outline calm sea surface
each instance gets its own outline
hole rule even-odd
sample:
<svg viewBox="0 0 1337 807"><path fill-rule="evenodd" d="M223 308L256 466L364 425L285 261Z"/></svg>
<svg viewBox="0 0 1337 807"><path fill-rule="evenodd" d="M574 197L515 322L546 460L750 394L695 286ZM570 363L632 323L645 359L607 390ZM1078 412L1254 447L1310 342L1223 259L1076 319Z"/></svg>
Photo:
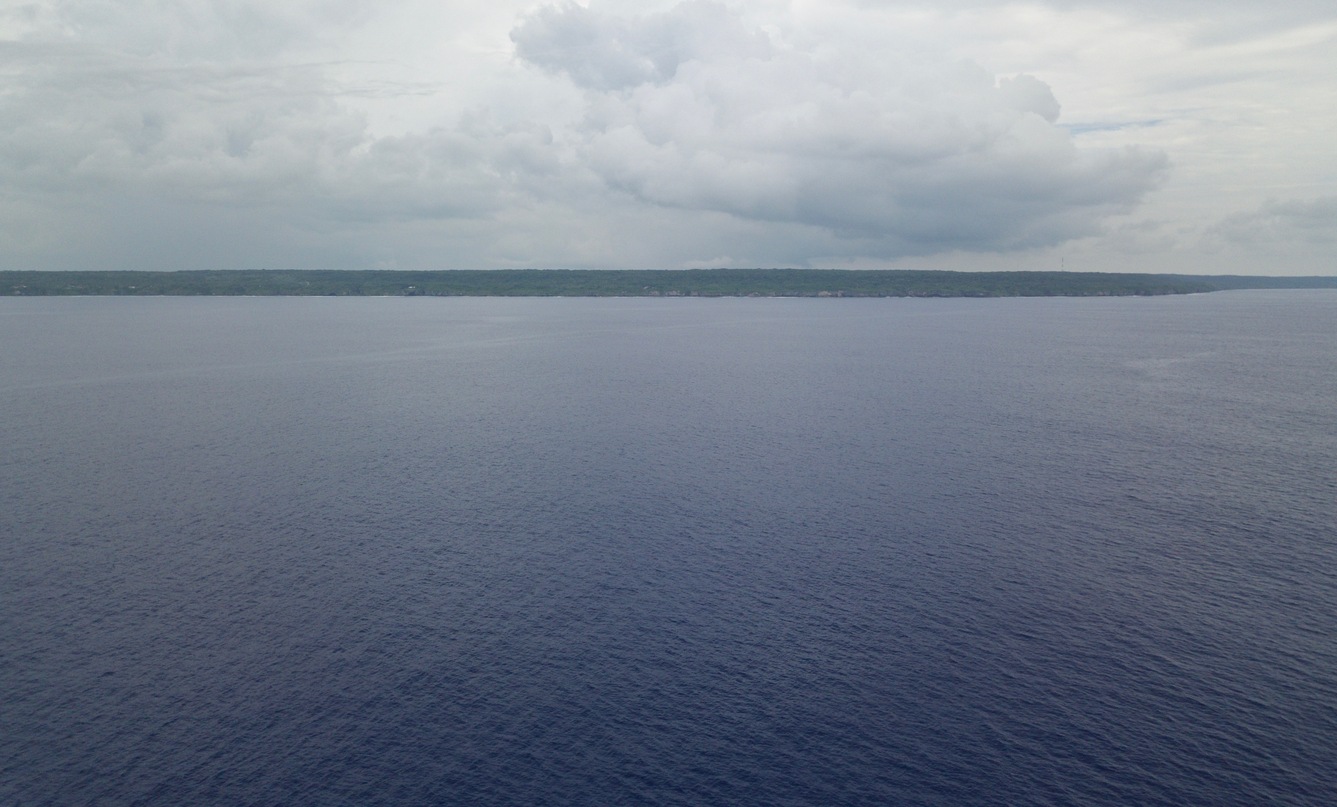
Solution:
<svg viewBox="0 0 1337 807"><path fill-rule="evenodd" d="M1228 292L1148 299L782 300L0 298L0 805L407 805L432 803L633 805L1337 804L1337 292Z"/></svg>

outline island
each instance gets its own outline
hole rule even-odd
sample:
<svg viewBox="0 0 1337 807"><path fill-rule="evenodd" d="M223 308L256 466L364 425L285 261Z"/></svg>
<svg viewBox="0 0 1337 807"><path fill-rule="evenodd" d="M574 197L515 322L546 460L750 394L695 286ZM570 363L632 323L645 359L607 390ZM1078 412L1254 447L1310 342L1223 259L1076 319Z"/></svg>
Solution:
<svg viewBox="0 0 1337 807"><path fill-rule="evenodd" d="M1195 275L1042 271L977 272L917 270L750 269L723 268L680 270L580 270L552 269L403 271L395 270L234 270L148 271L0 271L0 296L102 295L325 296L742 297L960 297L1115 296L1185 294L1237 289L1337 288L1337 276L1275 277L1230 275L1201 276Z"/></svg>

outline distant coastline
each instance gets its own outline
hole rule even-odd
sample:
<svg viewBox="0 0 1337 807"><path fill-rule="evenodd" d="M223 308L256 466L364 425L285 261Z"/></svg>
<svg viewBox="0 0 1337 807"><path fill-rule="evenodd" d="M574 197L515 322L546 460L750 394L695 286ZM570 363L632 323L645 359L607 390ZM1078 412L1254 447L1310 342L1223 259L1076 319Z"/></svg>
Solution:
<svg viewBox="0 0 1337 807"><path fill-rule="evenodd" d="M1337 288L1337 276L1278 277L1026 271L1020 272L971 272L908 270L732 269L661 270L562 270L558 269L409 271L381 270L214 270L163 272L139 271L0 271L0 296L386 296L759 297L943 297L1138 296L1199 293L1232 289Z"/></svg>

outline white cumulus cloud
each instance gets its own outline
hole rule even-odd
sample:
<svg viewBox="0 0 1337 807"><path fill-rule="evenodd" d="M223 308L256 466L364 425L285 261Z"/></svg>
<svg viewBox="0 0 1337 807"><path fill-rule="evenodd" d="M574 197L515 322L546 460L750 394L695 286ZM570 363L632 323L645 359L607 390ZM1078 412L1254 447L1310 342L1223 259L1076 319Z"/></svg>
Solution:
<svg viewBox="0 0 1337 807"><path fill-rule="evenodd" d="M1129 209L1162 179L1168 162L1162 153L1137 149L1081 150L1065 130L1055 126L1060 107L1048 85L1033 75L996 78L973 63L901 53L895 48L834 48L820 42L800 46L778 41L721 4L697 1L639 18L612 17L572 4L544 7L525 19L512 33L520 56L543 70L566 76L589 92L587 113L576 131L579 155L611 188L638 202L675 208L712 210L745 219L816 226L885 256L927 254L950 248L986 251L1042 246L1095 232L1108 214Z"/></svg>

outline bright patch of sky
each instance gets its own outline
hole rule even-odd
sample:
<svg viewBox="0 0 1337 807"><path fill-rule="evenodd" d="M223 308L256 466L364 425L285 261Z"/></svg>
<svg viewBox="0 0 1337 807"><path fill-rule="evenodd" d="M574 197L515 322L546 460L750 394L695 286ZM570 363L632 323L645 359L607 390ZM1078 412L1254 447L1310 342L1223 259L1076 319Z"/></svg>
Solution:
<svg viewBox="0 0 1337 807"><path fill-rule="evenodd" d="M1029 3L803 0L557 3L312 0L39 0L0 8L0 269L406 268L782 266L1337 274L1337 15L1328 2L1061 0Z"/></svg>

